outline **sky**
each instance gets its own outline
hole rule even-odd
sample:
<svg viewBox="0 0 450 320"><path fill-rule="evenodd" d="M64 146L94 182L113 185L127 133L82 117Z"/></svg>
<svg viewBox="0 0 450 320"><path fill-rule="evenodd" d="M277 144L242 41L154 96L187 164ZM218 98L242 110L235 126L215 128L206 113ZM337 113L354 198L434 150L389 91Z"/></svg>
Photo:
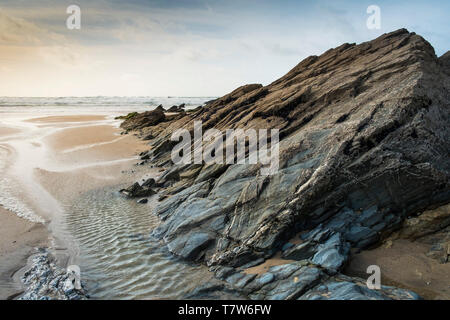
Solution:
<svg viewBox="0 0 450 320"><path fill-rule="evenodd" d="M320 54L343 43L358 43L370 40L380 35L403 27L422 36L432 44L438 56L450 50L450 1L379 0L361 1L241 0L153 0L89 0L0 0L0 96L221 96L241 85L249 83L268 84L280 77L306 57ZM81 29L67 29L66 22L68 16L66 10L71 4L81 7ZM368 29L366 23L369 16L366 9L371 5L377 5L381 10L381 29Z"/></svg>

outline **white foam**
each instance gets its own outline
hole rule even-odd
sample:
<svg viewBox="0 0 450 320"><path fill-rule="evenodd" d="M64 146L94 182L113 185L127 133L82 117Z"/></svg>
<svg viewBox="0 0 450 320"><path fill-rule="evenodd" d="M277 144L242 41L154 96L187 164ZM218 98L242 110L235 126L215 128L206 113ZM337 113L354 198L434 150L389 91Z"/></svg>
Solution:
<svg viewBox="0 0 450 320"><path fill-rule="evenodd" d="M6 161L8 154L8 150L0 147L0 205L6 209L14 213L18 216L25 219L35 223L43 223L46 221L38 215L24 203L14 196L12 190L14 186L14 182L5 175L6 165Z"/></svg>
<svg viewBox="0 0 450 320"><path fill-rule="evenodd" d="M17 199L9 195L6 197L4 197L4 191L2 187L0 187L0 192L2 193L0 196L0 205L4 208L12 212L18 216L32 222L37 223L45 223L45 220L38 216L34 211L29 208L23 203Z"/></svg>

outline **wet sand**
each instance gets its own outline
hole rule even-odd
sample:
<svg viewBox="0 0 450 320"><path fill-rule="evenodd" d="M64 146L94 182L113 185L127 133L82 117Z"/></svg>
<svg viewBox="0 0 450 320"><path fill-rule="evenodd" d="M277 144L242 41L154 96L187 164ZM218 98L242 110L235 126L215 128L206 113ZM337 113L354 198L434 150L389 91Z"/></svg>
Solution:
<svg viewBox="0 0 450 320"><path fill-rule="evenodd" d="M377 265L381 268L382 284L396 286L409 289L414 291L426 299L450 299L450 264L441 264L436 260L425 255L429 249L428 245L418 242L413 242L408 240L398 239L387 243L373 250L365 250L358 254L354 254L348 266L345 271L345 274L359 276L363 278L369 277L366 272L368 265Z"/></svg>
<svg viewBox="0 0 450 320"><path fill-rule="evenodd" d="M96 125L94 126L68 128L55 133L45 139L52 149L57 152L66 152L77 148L88 147L95 144L106 143L116 140L111 138L116 134L118 130L112 126L104 125ZM115 138L122 138L118 134Z"/></svg>
<svg viewBox="0 0 450 320"><path fill-rule="evenodd" d="M21 131L19 130L14 128L4 127L0 127L0 137L5 136L7 136L18 133Z"/></svg>
<svg viewBox="0 0 450 320"><path fill-rule="evenodd" d="M146 144L132 135L119 135L121 130L109 125L92 125L92 126L69 128L57 132L43 139L52 152L52 161L56 163L53 169L35 168L34 173L37 180L44 188L62 202L69 200L84 192L114 184L124 178L123 172L129 170L136 162L136 155L143 151L148 150Z"/></svg>
<svg viewBox="0 0 450 320"><path fill-rule="evenodd" d="M105 125L88 126L69 128L57 132L45 138L44 141L53 151L52 156L58 163L74 165L91 164L101 161L107 161L112 162L136 156L136 154L148 149L143 142L132 135L120 135L121 130L111 126Z"/></svg>
<svg viewBox="0 0 450 320"><path fill-rule="evenodd" d="M95 121L101 120L105 120L107 116L99 115L66 115L64 116L51 116L34 118L26 120L26 121L34 123L53 123L74 122Z"/></svg>
<svg viewBox="0 0 450 320"><path fill-rule="evenodd" d="M130 170L137 161L137 154L148 149L144 142L131 135L122 136L116 122L109 120L103 115L68 115L64 116L31 117L17 121L18 129L0 123L0 146L9 151L6 159L3 159L3 175L17 184L17 196L45 220L45 224L31 222L0 206L0 300L20 294L20 285L12 279L13 274L27 264L27 259L36 247L44 247L62 244L64 239L55 242L56 221L63 215L64 205L88 190L118 183L128 179L122 172ZM23 123L23 130L19 127ZM61 247L67 247L66 243Z"/></svg>
<svg viewBox="0 0 450 320"><path fill-rule="evenodd" d="M0 300L8 299L21 292L21 287L12 281L12 277L17 270L26 264L27 258L33 252L34 248L48 245L48 233L46 228L43 224L30 222L17 216L13 213L5 209L0 206L0 294Z"/></svg>

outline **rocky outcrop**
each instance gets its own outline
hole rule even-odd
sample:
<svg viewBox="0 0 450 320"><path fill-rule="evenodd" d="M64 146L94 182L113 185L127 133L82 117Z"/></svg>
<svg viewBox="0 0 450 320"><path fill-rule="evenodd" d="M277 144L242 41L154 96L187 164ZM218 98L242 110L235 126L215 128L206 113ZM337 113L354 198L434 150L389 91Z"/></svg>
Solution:
<svg viewBox="0 0 450 320"><path fill-rule="evenodd" d="M202 285L194 292L186 297L190 299L210 299L221 298L221 293L226 292L233 293L233 299L246 298L261 300L283 300L287 299L308 300L417 300L422 299L412 291L382 285L379 290L370 290L363 279L348 277L340 274L328 275L327 270L305 261L300 261L271 267L263 274L252 274L225 267L218 267L216 271L216 278L223 280Z"/></svg>
<svg viewBox="0 0 450 320"><path fill-rule="evenodd" d="M241 267L253 261L263 261L286 246L291 248L283 254L287 258L308 262L312 268L338 277L351 248L363 249L374 245L402 226L404 220L430 207L448 203L450 199L450 130L448 125L450 112L450 77L447 71L448 53L439 59L430 44L420 36L402 29L361 44L345 44L322 54L305 59L280 79L266 86L256 84L244 86L194 112L184 114L164 123L164 127L149 125L143 129L138 122L135 128L152 133L150 159L153 164L170 167L162 176L171 177L164 181L165 198L153 212L161 218L161 224L152 233L153 237L166 243L173 254L212 266ZM280 132L280 169L272 176L259 176L260 165L197 165L171 166L171 133L180 128L193 129L193 121L202 121L204 131L210 128L221 130L240 128L278 128ZM331 294L361 290L353 283L334 285L332 280L320 274L307 288L319 283L328 288L309 295L303 290L283 298L318 298L324 292ZM289 239L298 233L302 234L303 244L287 246Z"/></svg>
<svg viewBox="0 0 450 320"><path fill-rule="evenodd" d="M133 113L126 116L126 120L121 124L121 128L128 130L132 129L133 130L141 129L145 127L152 126L156 125L165 120L165 116L164 112L161 108L157 108L157 109L139 114Z"/></svg>
<svg viewBox="0 0 450 320"><path fill-rule="evenodd" d="M175 105L169 108L167 111L169 113L185 112L185 104L182 104L178 106Z"/></svg>
<svg viewBox="0 0 450 320"><path fill-rule="evenodd" d="M81 279L76 279L75 274L69 270L66 270L56 265L55 260L51 254L46 249L41 249L39 253L33 256L31 266L25 273L22 280L25 287L25 292L20 296L19 300L84 300L89 299ZM80 281L79 285L76 281Z"/></svg>
<svg viewBox="0 0 450 320"><path fill-rule="evenodd" d="M135 183L131 186L125 189L120 190L120 192L130 198L143 197L144 197L150 196L156 193L150 188L148 181L146 181L142 186L137 182Z"/></svg>

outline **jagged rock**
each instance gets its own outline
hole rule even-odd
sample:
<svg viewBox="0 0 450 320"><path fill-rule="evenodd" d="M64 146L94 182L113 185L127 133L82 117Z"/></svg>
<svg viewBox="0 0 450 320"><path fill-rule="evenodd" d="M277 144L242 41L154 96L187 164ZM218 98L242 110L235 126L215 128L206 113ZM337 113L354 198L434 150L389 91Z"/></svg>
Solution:
<svg viewBox="0 0 450 320"><path fill-rule="evenodd" d="M350 245L339 232L333 234L330 229L322 229L320 227L308 234L309 240L303 243L297 245L283 252L282 256L284 259L301 261L302 260L309 260L313 263L329 270L329 272L337 272L344 266L349 256Z"/></svg>
<svg viewBox="0 0 450 320"><path fill-rule="evenodd" d="M378 241L380 237L379 232L382 230L395 229L401 220L391 214L382 212L377 210L376 207L371 207L359 214L348 208L344 208L314 229L302 236L303 239L313 239L320 242L320 241L325 239L333 232L338 232L343 235L346 241L350 242L355 248L364 248L374 244ZM370 228L366 226L370 224Z"/></svg>
<svg viewBox="0 0 450 320"><path fill-rule="evenodd" d="M145 181L144 182L142 185L142 187L145 187L150 188L154 186L155 186L156 182L155 179L151 178L150 178Z"/></svg>
<svg viewBox="0 0 450 320"><path fill-rule="evenodd" d="M191 166L169 168L162 183L167 187L182 181L154 211L164 220L153 233L171 247L175 253L199 259L210 266L216 265L240 267L254 260L273 256L295 233L302 232L302 240L317 242L310 262L333 274L345 264L350 247L363 249L374 245L400 228L405 218L450 201L450 126L450 76L448 72L448 54L438 59L431 45L420 36L401 29L362 44L344 44L321 55L306 58L283 77L266 86L256 85L244 86L192 113L184 113L164 123L164 128L156 124L152 147L152 162L158 165L170 163L170 135L179 128L193 129L193 122L202 120L204 132L211 127L223 131L230 128L278 128L280 132L279 171L265 178L259 174L260 165L230 165L217 171L204 167L196 173L182 174L192 170ZM283 290L253 296L277 298L298 297L318 280L312 275L305 280L305 288L299 289L277 282ZM183 245L193 246L188 239L194 234L202 234L207 241L195 241L195 254L183 254ZM197 196L190 196L199 189L199 180L209 184ZM349 285L336 294L345 297L344 291L357 289Z"/></svg>
<svg viewBox="0 0 450 320"><path fill-rule="evenodd" d="M83 282L76 284L79 279L75 279L73 274L69 271L57 266L52 255L46 250L41 250L38 254L34 255L32 259L32 265L25 273L22 279L25 289L24 293L20 296L19 300L84 300L88 298Z"/></svg>
<svg viewBox="0 0 450 320"><path fill-rule="evenodd" d="M263 298L269 300L291 300L296 299L310 288L317 284L321 277L321 271L316 268L305 267L300 268L285 278L274 282L270 282L257 292L255 298ZM275 274L276 279L279 274ZM274 272L273 269L268 272Z"/></svg>
<svg viewBox="0 0 450 320"><path fill-rule="evenodd" d="M178 106L173 106L166 111L169 113L174 113L181 112L185 112L184 107L185 109L185 105L184 103Z"/></svg>
<svg viewBox="0 0 450 320"><path fill-rule="evenodd" d="M336 278L331 278L327 281L319 285L314 289L309 291L300 297L299 300L419 300L422 298L411 291L386 286L382 286L380 290L373 290L368 288L361 278L359 282L358 279L341 276Z"/></svg>
<svg viewBox="0 0 450 320"><path fill-rule="evenodd" d="M305 300L320 300L324 299L339 300L417 300L422 298L411 291L385 286L381 286L380 290L374 289L369 289L363 279L341 275L331 276L324 272L318 267L305 261L301 261L272 267L266 272L262 274L247 274L243 272L233 272L237 270L229 267L219 267L216 273L217 279L226 279L223 283L215 283L213 290L219 292L225 288L227 292L237 297L241 297L260 300L264 299L269 300L290 300L294 299ZM201 290L210 290L211 286L207 284L206 288Z"/></svg>
<svg viewBox="0 0 450 320"><path fill-rule="evenodd" d="M161 195L158 197L158 201L162 201L166 199L167 199L168 195Z"/></svg>
<svg viewBox="0 0 450 320"><path fill-rule="evenodd" d="M165 110L162 104L158 105L158 107L154 110L163 111L164 113Z"/></svg>
<svg viewBox="0 0 450 320"><path fill-rule="evenodd" d="M165 120L165 116L164 112L160 109L154 109L156 110L149 111L131 116L127 118L123 123L122 121L121 128L127 130L135 130L140 129L145 127L157 125Z"/></svg>
<svg viewBox="0 0 450 320"><path fill-rule="evenodd" d="M201 170L202 170L202 166L200 165L193 165L191 166L179 174L180 179L187 179L191 180L196 178ZM197 181L200 182L202 181Z"/></svg>
<svg viewBox="0 0 450 320"><path fill-rule="evenodd" d="M236 290L232 288L225 283L217 281L213 280L196 288L196 289L185 297L185 299L200 300L242 300L247 299L243 296Z"/></svg>
<svg viewBox="0 0 450 320"><path fill-rule="evenodd" d="M168 217L176 218L173 214L174 212L181 204L189 199L202 198L208 194L210 184L207 182L203 182L194 185L182 191L171 197L165 199L155 208L154 213L164 220Z"/></svg>
<svg viewBox="0 0 450 320"><path fill-rule="evenodd" d="M383 221L383 215L378 212L377 210L377 206L375 205L363 211L357 221L363 226L367 227L371 227Z"/></svg>
<svg viewBox="0 0 450 320"><path fill-rule="evenodd" d="M143 155L139 158L142 160L149 160L150 159L150 155L151 154L147 153Z"/></svg>
<svg viewBox="0 0 450 320"><path fill-rule="evenodd" d="M375 242L378 240L376 232L371 229L370 228L358 225L353 225L346 234L346 238L351 242L357 247L359 248L367 246L367 245Z"/></svg>
<svg viewBox="0 0 450 320"><path fill-rule="evenodd" d="M156 193L150 188L141 186L137 181L136 183L135 183L131 186L125 189L120 190L120 192L124 194L129 198L144 197L150 196Z"/></svg>
<svg viewBox="0 0 450 320"><path fill-rule="evenodd" d="M229 276L236 271L235 270L235 269L231 267L219 267L217 271L216 269L215 275L217 278L223 280Z"/></svg>
<svg viewBox="0 0 450 320"><path fill-rule="evenodd" d="M184 234L174 238L172 241L168 242L168 247L171 252L186 259L192 260L196 260L203 249L208 247L209 244L214 241L213 235L206 233L201 233L189 232L191 233Z"/></svg>
<svg viewBox="0 0 450 320"><path fill-rule="evenodd" d="M350 247L349 243L345 241L343 237L340 233L336 233L331 237L324 243L318 246L317 251L311 261L316 264L333 272L337 272L343 267L347 260L349 256Z"/></svg>
<svg viewBox="0 0 450 320"><path fill-rule="evenodd" d="M265 259L264 258L260 258L251 261L246 264L242 265L237 269L239 270L244 270L261 264L264 263Z"/></svg>
<svg viewBox="0 0 450 320"><path fill-rule="evenodd" d="M311 241L306 241L308 242L302 243L300 244L290 248L283 252L282 256L284 259L301 261L300 260L308 259L313 256L316 252L317 246L317 244Z"/></svg>
<svg viewBox="0 0 450 320"><path fill-rule="evenodd" d="M201 182L210 179L214 179L220 176L227 169L227 165L216 164L212 164L204 167L200 171L195 179L195 183Z"/></svg>
<svg viewBox="0 0 450 320"><path fill-rule="evenodd" d="M163 172L159 178L157 179L156 184L159 186L163 186L170 182L175 182L180 180L180 172L187 167L186 165L183 165L179 166L174 166Z"/></svg>
<svg viewBox="0 0 450 320"><path fill-rule="evenodd" d="M285 252L286 251L295 246L293 243L289 242L286 243L282 246L281 251Z"/></svg>

